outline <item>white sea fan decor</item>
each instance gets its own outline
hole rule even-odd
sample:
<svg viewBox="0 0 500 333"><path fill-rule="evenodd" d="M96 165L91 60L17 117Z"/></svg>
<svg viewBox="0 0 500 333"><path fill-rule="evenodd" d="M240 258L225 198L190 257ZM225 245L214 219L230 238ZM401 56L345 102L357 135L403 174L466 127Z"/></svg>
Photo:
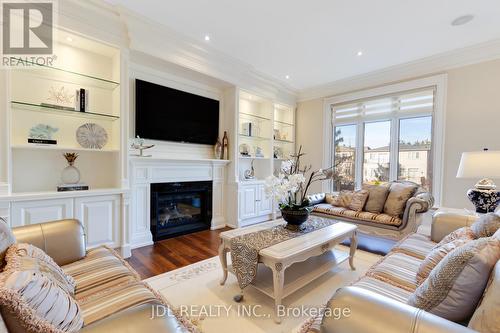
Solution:
<svg viewBox="0 0 500 333"><path fill-rule="evenodd" d="M92 123L86 123L78 128L76 133L76 137L77 141L83 148L94 149L102 149L106 145L108 140L108 136L106 130L98 124Z"/></svg>

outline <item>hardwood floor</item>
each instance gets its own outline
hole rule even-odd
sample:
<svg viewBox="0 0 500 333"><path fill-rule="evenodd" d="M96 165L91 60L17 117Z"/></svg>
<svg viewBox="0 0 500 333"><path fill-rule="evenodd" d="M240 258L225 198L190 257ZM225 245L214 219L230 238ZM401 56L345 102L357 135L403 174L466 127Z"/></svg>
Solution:
<svg viewBox="0 0 500 333"><path fill-rule="evenodd" d="M219 233L231 229L225 228L213 231L207 230L160 241L152 245L132 250L132 256L127 259L128 263L140 274L143 279L157 275L207 259L212 257L218 255L219 237Z"/></svg>

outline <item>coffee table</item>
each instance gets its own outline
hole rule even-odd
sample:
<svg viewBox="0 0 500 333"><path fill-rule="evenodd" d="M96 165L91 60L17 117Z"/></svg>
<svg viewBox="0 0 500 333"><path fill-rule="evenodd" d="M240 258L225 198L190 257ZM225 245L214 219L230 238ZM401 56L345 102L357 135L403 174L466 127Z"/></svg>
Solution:
<svg viewBox="0 0 500 333"><path fill-rule="evenodd" d="M257 275L251 286L269 296L275 300L275 322L280 323L279 311L284 298L298 290L345 261L349 259L350 269L355 270L353 261L357 245L357 226L343 222L340 222L274 245L259 251L259 267ZM224 285L227 279L228 271L232 271L232 267L227 265L227 256L230 251L231 238L269 228L285 223L282 219L244 228L227 231L220 234L221 243L219 249L219 256L222 266L223 274L220 284ZM335 249L335 246L347 238L351 238L351 244L349 253Z"/></svg>

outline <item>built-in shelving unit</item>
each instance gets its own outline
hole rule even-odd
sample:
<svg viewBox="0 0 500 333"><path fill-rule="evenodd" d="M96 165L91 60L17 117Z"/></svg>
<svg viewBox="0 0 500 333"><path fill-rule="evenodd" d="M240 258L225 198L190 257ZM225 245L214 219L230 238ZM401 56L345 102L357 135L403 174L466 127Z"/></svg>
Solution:
<svg viewBox="0 0 500 333"><path fill-rule="evenodd" d="M67 32L61 32L62 38L54 44L54 52L58 57L51 66L24 61L21 69L11 69L9 74L10 88L9 104L10 120L9 132L10 142L11 185L13 194L55 191L60 182L61 171L67 164L62 154L66 152L75 152L80 155L75 164L81 174L81 182L88 184L93 189L121 188L121 171L120 164L121 138L120 75L121 71L120 50L104 44L79 36L72 35L71 42L67 41ZM102 149L84 147L79 144L76 135L77 129L85 124L95 124L106 130L107 142ZM45 125L50 127L53 133L51 138L57 144L41 144L28 142L30 130L39 125ZM89 92L85 112L80 112L77 107L76 95L81 88Z"/></svg>

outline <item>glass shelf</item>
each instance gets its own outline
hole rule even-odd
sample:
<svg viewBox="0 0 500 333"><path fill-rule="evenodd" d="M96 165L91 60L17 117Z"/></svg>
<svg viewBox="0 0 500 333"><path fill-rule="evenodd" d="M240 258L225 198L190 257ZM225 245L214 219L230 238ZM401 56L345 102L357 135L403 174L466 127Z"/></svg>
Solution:
<svg viewBox="0 0 500 333"><path fill-rule="evenodd" d="M293 127L294 125L294 124L282 121L276 120L273 121L276 123L282 125Z"/></svg>
<svg viewBox="0 0 500 333"><path fill-rule="evenodd" d="M268 138L256 136L251 136L243 134L239 134L240 137L245 138L257 140L271 140Z"/></svg>
<svg viewBox="0 0 500 333"><path fill-rule="evenodd" d="M249 160L253 159L268 160L269 158L264 156L264 157L248 156L241 156L240 154L239 158L242 159L249 159Z"/></svg>
<svg viewBox="0 0 500 333"><path fill-rule="evenodd" d="M67 146L54 145L40 144L21 144L17 145L11 145L12 149L30 149L34 150L38 149L47 150L73 151L80 151L97 152L102 152L115 153L119 152L119 149L109 148L95 149L91 148L87 148Z"/></svg>
<svg viewBox="0 0 500 333"><path fill-rule="evenodd" d="M294 143L294 141L287 140L275 139L274 140L275 142L284 143Z"/></svg>
<svg viewBox="0 0 500 333"><path fill-rule="evenodd" d="M45 106L34 104L16 101L12 101L11 104L13 109L27 110L29 111L42 112L56 114L62 114L85 118L102 119L114 121L120 118L114 115L92 112L82 112L74 110L70 110L62 109L55 107Z"/></svg>
<svg viewBox="0 0 500 333"><path fill-rule="evenodd" d="M243 117L249 117L254 118L261 121L269 121L272 119L261 116L251 114L242 112L240 112L240 115Z"/></svg>
<svg viewBox="0 0 500 333"><path fill-rule="evenodd" d="M15 72L28 74L31 75L35 74L41 76L46 77L49 79L62 81L74 84L77 84L85 86L91 86L109 90L113 90L120 85L118 82L98 77L71 71L60 68L37 64L33 62L19 59L19 63L26 64L22 69L14 69Z"/></svg>

